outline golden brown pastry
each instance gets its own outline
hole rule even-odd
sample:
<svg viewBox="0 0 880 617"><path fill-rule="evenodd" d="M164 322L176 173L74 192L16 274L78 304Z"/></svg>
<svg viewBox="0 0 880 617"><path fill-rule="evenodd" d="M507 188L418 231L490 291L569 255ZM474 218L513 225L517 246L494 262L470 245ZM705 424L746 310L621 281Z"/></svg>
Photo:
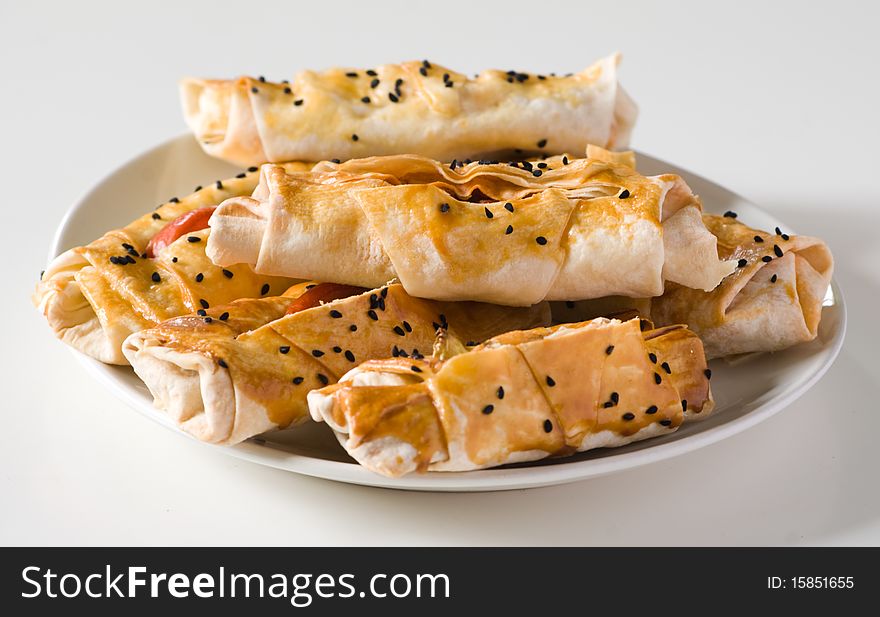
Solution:
<svg viewBox="0 0 880 617"><path fill-rule="evenodd" d="M157 407L165 411L181 428L200 440L220 444L233 444L268 430L292 426L308 419L306 392L335 382L340 376L367 359L395 357L418 358L430 352L438 329L446 328L472 345L501 332L549 323L549 309L546 303L527 308L510 308L470 303L440 303L409 297L400 285L395 284L320 304L300 301L327 286L302 283L291 288L283 297L241 300L194 314L178 317L129 336L122 347L126 357L152 393Z"/></svg>
<svg viewBox="0 0 880 617"><path fill-rule="evenodd" d="M464 471L564 455L595 448L617 446L676 430L684 419L708 416L713 406L706 363L699 338L682 326L640 331L640 321L599 320L501 335L466 353L453 341L440 345L436 356L425 360L399 359L366 362L342 377L340 383L311 392L308 398L313 419L328 422L346 451L369 470L393 477L416 471Z"/></svg>
<svg viewBox="0 0 880 617"><path fill-rule="evenodd" d="M179 86L185 119L204 150L211 155L241 165L298 160L348 159L368 156L412 153L443 160L487 157L515 151L547 153L583 152L588 143L613 148L626 147L637 114L635 105L618 84L616 67L620 57L614 54L579 73L563 77L488 70L473 79L428 61L379 66L371 70L334 68L323 72L303 71L291 82L277 83L246 77L230 80L184 79Z"/></svg>
<svg viewBox="0 0 880 617"><path fill-rule="evenodd" d="M817 334L823 303L833 273L833 258L827 245L821 239L805 236L790 236L778 229L773 233L750 228L730 216L703 215L706 226L718 239L718 250L722 258L737 261L738 268L710 293L692 289L669 283L663 295L651 301L650 317L659 324L685 323L701 337L709 358L752 352L772 352L814 339Z"/></svg>
<svg viewBox="0 0 880 617"><path fill-rule="evenodd" d="M472 300L510 305L529 305L544 300L573 300L618 294L636 297L660 295L665 281L711 290L736 264L719 260L714 239L702 223L700 203L680 177L672 175L645 177L634 171L632 154L614 154L593 146L584 160L553 156L544 161L512 164L484 161L453 168L419 156L378 157L339 164L321 163L309 174L289 174L279 166L263 165L260 184L254 196L226 200L212 216L208 255L218 265L248 263L261 273L371 287L396 277L411 295L446 300Z"/></svg>
<svg viewBox="0 0 880 617"><path fill-rule="evenodd" d="M206 227L211 208L229 197L250 194L256 188L259 175L255 167L238 176L207 185L180 199L175 197L121 229L111 231L88 245L71 249L56 257L44 272L32 298L58 338L87 355L111 364L127 364L120 347L126 336L170 318L244 297L278 295L294 281L288 278L258 275L247 265L216 266L204 255L208 233ZM289 171L309 169L309 165L291 163L283 167Z"/></svg>

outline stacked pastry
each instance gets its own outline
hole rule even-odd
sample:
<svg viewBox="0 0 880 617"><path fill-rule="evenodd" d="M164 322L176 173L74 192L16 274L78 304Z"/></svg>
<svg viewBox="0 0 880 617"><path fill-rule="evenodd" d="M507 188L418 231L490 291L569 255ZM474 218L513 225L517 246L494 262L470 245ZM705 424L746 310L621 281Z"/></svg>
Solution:
<svg viewBox="0 0 880 617"><path fill-rule="evenodd" d="M189 434L208 443L228 444L309 421L325 422L353 458L374 472L395 476L415 471L465 471L620 445L673 432L684 422L705 417L714 409L707 358L784 348L815 338L832 269L832 256L820 239L753 230L734 218L709 215L683 179L673 174L642 176L626 147L636 109L616 80L616 55L568 77L487 70L473 79L426 61L358 70L308 71L280 84L260 79L186 80L180 85L185 117L207 154L250 166L246 172L169 201L131 224L54 259L33 296L59 339L104 362L132 365L164 412Z"/></svg>

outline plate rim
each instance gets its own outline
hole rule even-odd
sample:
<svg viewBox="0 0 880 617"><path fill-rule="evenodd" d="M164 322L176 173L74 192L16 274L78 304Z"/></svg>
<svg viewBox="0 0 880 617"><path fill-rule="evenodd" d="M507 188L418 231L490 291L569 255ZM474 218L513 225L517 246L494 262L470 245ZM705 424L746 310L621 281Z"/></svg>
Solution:
<svg viewBox="0 0 880 617"><path fill-rule="evenodd" d="M836 335L823 350L824 359L808 376L791 384L769 401L738 417L680 439L606 457L536 466L506 467L462 472L435 472L390 478L373 473L355 462L339 462L286 451L268 442L259 443L252 438L234 446L219 446L202 442L182 431L162 412L140 398L140 394L114 376L114 371L126 368L104 364L72 348L68 349L89 374L129 407L186 439L204 447L216 449L239 459L298 474L340 482L380 488L434 492L482 492L534 488L575 482L633 469L695 451L744 431L768 419L790 405L809 390L825 375L842 350L847 324L847 311L844 297L837 280L832 277L830 285L839 314ZM49 261L67 249L63 241L78 213L111 178L141 161L157 155L162 150L192 139L191 134L183 133L165 140L116 166L105 174L76 200L65 213L55 231L48 253ZM764 215L780 223L777 218L755 203L721 185L681 167L635 149L636 156L667 167L669 172L681 175L690 184L695 181L718 189L756 209Z"/></svg>

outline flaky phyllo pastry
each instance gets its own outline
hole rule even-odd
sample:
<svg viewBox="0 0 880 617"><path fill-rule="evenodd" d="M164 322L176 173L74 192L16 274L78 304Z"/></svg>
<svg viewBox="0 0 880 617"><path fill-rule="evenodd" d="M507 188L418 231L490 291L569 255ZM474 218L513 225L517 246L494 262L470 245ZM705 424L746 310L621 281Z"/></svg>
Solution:
<svg viewBox="0 0 880 617"><path fill-rule="evenodd" d="M257 168L252 168L237 177L212 183L183 198L174 198L122 228L111 231L87 245L71 249L54 258L43 274L32 299L58 337L81 352L107 363L127 364L120 346L127 335L171 318L239 298L278 295L294 282L288 278L258 275L247 265L216 266L206 257L207 221L214 207L226 198L252 193L258 182ZM295 163L283 166L285 170L309 169L307 165Z"/></svg>
<svg viewBox="0 0 880 617"><path fill-rule="evenodd" d="M125 341L123 352L153 395L156 406L166 412L181 428L202 441L229 445L273 429L290 427L309 419L306 395L310 390L326 386L361 363L370 359L398 357L418 359L431 352L438 330L448 331L473 345L502 332L550 323L547 303L522 309L463 302L445 303L412 298L397 283L367 292L347 288L336 294L336 285L303 283L289 289L282 297L242 300L173 319L134 334Z"/></svg>
<svg viewBox="0 0 880 617"><path fill-rule="evenodd" d="M736 263L718 260L715 238L702 223L700 202L680 177L671 174L645 178L633 169L634 156L591 147L586 158L551 157L539 162L507 163L479 161L457 167L410 154L317 165L311 173L289 173L279 166L263 165L260 184L252 197L231 198L212 215L208 254L217 265L252 264L258 273L373 287L396 277L412 295L442 300L469 300L525 306L544 300L574 300L614 295L645 297L662 294L666 280L706 291L714 288Z"/></svg>
<svg viewBox="0 0 880 617"><path fill-rule="evenodd" d="M446 160L535 152L546 153L583 152L589 143L617 149L627 146L637 108L617 82L618 55L605 58L576 75L561 76L487 70L472 78L426 61L380 66L370 70L332 69L323 72L303 71L290 82L275 83L245 76L235 80L184 79L179 86L185 119L207 154L241 165L298 160L315 161L410 153Z"/></svg>
<svg viewBox="0 0 880 617"><path fill-rule="evenodd" d="M503 334L469 351L451 336L439 341L434 355L423 359L403 358L367 362L343 376L340 383L311 392L308 397L312 418L329 423L347 452L368 469L392 477L415 471L464 471L575 453L599 447L617 446L674 431L687 419L706 417L713 408L707 365L699 339L683 325L656 329L638 319L626 321L599 319L587 322Z"/></svg>

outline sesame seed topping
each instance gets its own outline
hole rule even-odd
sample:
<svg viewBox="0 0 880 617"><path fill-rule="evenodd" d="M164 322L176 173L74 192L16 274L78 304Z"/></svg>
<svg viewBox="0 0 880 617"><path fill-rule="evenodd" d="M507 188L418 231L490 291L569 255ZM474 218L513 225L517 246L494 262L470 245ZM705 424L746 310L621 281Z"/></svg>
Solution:
<svg viewBox="0 0 880 617"><path fill-rule="evenodd" d="M554 387L556 384L555 380L550 376L546 376L546 384L550 387Z"/></svg>
<svg viewBox="0 0 880 617"><path fill-rule="evenodd" d="M196 236L187 236L187 241L191 243L196 243L201 242L201 238Z"/></svg>
<svg viewBox="0 0 880 617"><path fill-rule="evenodd" d="M378 320L378 316L376 312L371 309L367 311L367 315L373 320L376 321Z"/></svg>
<svg viewBox="0 0 880 617"><path fill-rule="evenodd" d="M255 94L259 92L258 88L256 87L252 87L251 90L251 92Z"/></svg>
<svg viewBox="0 0 880 617"><path fill-rule="evenodd" d="M763 243L764 241L764 240L761 236L757 235L755 235L753 239L754 239L755 242L759 243Z"/></svg>
<svg viewBox="0 0 880 617"><path fill-rule="evenodd" d="M606 347L605 351L606 355L611 355L611 354L614 350L614 345L610 345Z"/></svg>
<svg viewBox="0 0 880 617"><path fill-rule="evenodd" d="M238 174L234 177L239 178L245 178L247 173L243 172Z"/></svg>
<svg viewBox="0 0 880 617"><path fill-rule="evenodd" d="M546 419L543 424L543 428L546 433L551 433L553 429L553 425L551 421L552 420Z"/></svg>
<svg viewBox="0 0 880 617"><path fill-rule="evenodd" d="M157 213L153 213L152 215L152 219L156 220L160 220L161 218L161 216Z"/></svg>
<svg viewBox="0 0 880 617"><path fill-rule="evenodd" d="M671 369L668 363L669 362L662 362L661 367L667 374L671 374Z"/></svg>
<svg viewBox="0 0 880 617"><path fill-rule="evenodd" d="M569 164L569 160L567 156L563 156L562 161L563 165L567 165ZM539 76L540 79L545 79L541 76Z"/></svg>
<svg viewBox="0 0 880 617"><path fill-rule="evenodd" d="M357 141L359 140L359 136L356 134L352 134L351 137L352 141L358 142Z"/></svg>
<svg viewBox="0 0 880 617"><path fill-rule="evenodd" d="M347 72L345 75L350 78L354 78L358 77L358 73L356 72Z"/></svg>
<svg viewBox="0 0 880 617"><path fill-rule="evenodd" d="M636 415L630 412L627 412L622 415L622 419L626 421L630 421L634 419Z"/></svg>
<svg viewBox="0 0 880 617"><path fill-rule="evenodd" d="M417 373L421 373L422 371L418 366L414 365L413 365L410 367L412 371Z"/></svg>
<svg viewBox="0 0 880 617"><path fill-rule="evenodd" d="M493 214L489 209L488 207L484 207L485 216L489 219L492 219L494 215Z"/></svg>
<svg viewBox="0 0 880 617"><path fill-rule="evenodd" d="M620 199L626 199L630 197L630 193L627 189L623 189L618 195L619 200Z"/></svg>
<svg viewBox="0 0 880 617"><path fill-rule="evenodd" d="M736 219L738 214L732 211L726 211L723 215L724 217Z"/></svg>
<svg viewBox="0 0 880 617"><path fill-rule="evenodd" d="M204 308L205 309L210 308L210 307L209 303L205 300L204 299L200 299L199 302L203 309Z"/></svg>
<svg viewBox="0 0 880 617"><path fill-rule="evenodd" d="M662 381L661 375L655 372L654 375L654 377L655 383L659 385Z"/></svg>
<svg viewBox="0 0 880 617"><path fill-rule="evenodd" d="M312 355L317 358L317 357L321 357L325 355L323 351L315 349L311 351Z"/></svg>
<svg viewBox="0 0 880 617"><path fill-rule="evenodd" d="M505 235L510 235L513 231L513 227L512 225L508 225L505 231Z"/></svg>
<svg viewBox="0 0 880 617"><path fill-rule="evenodd" d="M744 268L748 263L746 259L739 259L737 263L737 267L740 268Z"/></svg>
<svg viewBox="0 0 880 617"><path fill-rule="evenodd" d="M768 262L772 261L772 257L768 255L766 255L762 257L762 261L765 263L770 263Z"/></svg>
<svg viewBox="0 0 880 617"><path fill-rule="evenodd" d="M535 169L532 171L532 175L535 177L539 177L541 176L543 172L539 169Z"/></svg>
<svg viewBox="0 0 880 617"><path fill-rule="evenodd" d="M303 383L304 379L303 377L299 376L292 378L292 383L296 385L299 385Z"/></svg>
<svg viewBox="0 0 880 617"><path fill-rule="evenodd" d="M331 162L337 164L341 163L341 160L337 158L333 158L335 159L331 159Z"/></svg>
<svg viewBox="0 0 880 617"><path fill-rule="evenodd" d="M498 399L503 399L505 394L503 386L499 386L496 392L496 395Z"/></svg>
<svg viewBox="0 0 880 617"><path fill-rule="evenodd" d="M711 369L707 368L704 371L704 375L706 376L707 380L710 380L712 376L712 372Z"/></svg>
<svg viewBox="0 0 880 617"><path fill-rule="evenodd" d="M548 242L546 238L542 236L538 236L535 240L537 244L542 245L542 246L547 244L547 242Z"/></svg>
<svg viewBox="0 0 880 617"><path fill-rule="evenodd" d="M410 324L405 320L403 322L403 326L407 333L408 332L412 332L412 328Z"/></svg>
<svg viewBox="0 0 880 617"><path fill-rule="evenodd" d="M670 426L672 423L672 421L668 419L662 419L664 420L660 420L659 423L660 424L664 426Z"/></svg>
<svg viewBox="0 0 880 617"><path fill-rule="evenodd" d="M777 282L778 277L777 274L773 274L770 280L771 283L773 283Z"/></svg>
<svg viewBox="0 0 880 617"><path fill-rule="evenodd" d="M216 180L215 187L220 190L221 190L224 188L222 182L223 181L218 180L217 182Z"/></svg>
<svg viewBox="0 0 880 617"><path fill-rule="evenodd" d="M342 348L339 346L334 346L332 349L333 352L338 354L342 352Z"/></svg>
<svg viewBox="0 0 880 617"><path fill-rule="evenodd" d="M431 69L432 67L431 63L426 59L422 61L422 66L427 69Z"/></svg>
<svg viewBox="0 0 880 617"><path fill-rule="evenodd" d="M777 245L774 245L773 250L774 250L774 254L778 257L782 257L783 256L783 252L781 248Z"/></svg>
<svg viewBox="0 0 880 617"><path fill-rule="evenodd" d="M282 354L288 354L290 350L290 346L280 346L279 348L279 352Z"/></svg>
<svg viewBox="0 0 880 617"><path fill-rule="evenodd" d="M547 144L547 139L541 139L536 144L538 148L544 148Z"/></svg>
<svg viewBox="0 0 880 617"><path fill-rule="evenodd" d="M284 94L286 94L288 95L292 94L292 89L289 87L285 87L283 90Z"/></svg>
<svg viewBox="0 0 880 617"><path fill-rule="evenodd" d="M365 73L369 76L376 76L377 74L377 72L374 70L370 69L365 71Z"/></svg>
<svg viewBox="0 0 880 617"><path fill-rule="evenodd" d="M223 368L228 368L228 366L224 359L220 358L222 359L218 359L218 365Z"/></svg>
<svg viewBox="0 0 880 617"><path fill-rule="evenodd" d="M267 282L266 284L262 285L261 290L260 289L261 296L265 296L269 291L270 290L270 286Z"/></svg>
<svg viewBox="0 0 880 617"><path fill-rule="evenodd" d="M394 326L393 331L397 334L401 336L405 336L405 332L404 329L399 326Z"/></svg>
<svg viewBox="0 0 880 617"><path fill-rule="evenodd" d="M494 410L494 405L490 404L487 404L482 410L483 415L487 415L491 414Z"/></svg>
<svg viewBox="0 0 880 617"><path fill-rule="evenodd" d="M205 310L203 309L200 309L196 311L199 316L206 316L207 314Z"/></svg>
<svg viewBox="0 0 880 617"><path fill-rule="evenodd" d="M223 270L222 268L222 272L225 277L230 279L233 278L234 274L233 272L229 270L224 268Z"/></svg>
<svg viewBox="0 0 880 617"><path fill-rule="evenodd" d="M367 104L368 104L372 101L371 100L369 96L365 96L361 98L361 102Z"/></svg>
<svg viewBox="0 0 880 617"><path fill-rule="evenodd" d="M247 171L252 173L258 171L259 168L255 166L252 166L247 168Z"/></svg>
<svg viewBox="0 0 880 617"><path fill-rule="evenodd" d="M646 414L651 415L655 414L658 410L658 408L656 405L652 405L646 409L645 412Z"/></svg>
<svg viewBox="0 0 880 617"><path fill-rule="evenodd" d="M223 321L227 321L229 318L229 312L223 312L219 317L220 320Z"/></svg>
<svg viewBox="0 0 880 617"><path fill-rule="evenodd" d="M197 282L202 282L204 278L204 274L200 272L196 275L195 280Z"/></svg>
<svg viewBox="0 0 880 617"><path fill-rule="evenodd" d="M204 188L200 185L199 185L195 187L194 192L198 192L202 190Z"/></svg>
<svg viewBox="0 0 880 617"><path fill-rule="evenodd" d="M349 330L353 332L357 331L358 327L356 326L358 325L352 324L349 326Z"/></svg>
<svg viewBox="0 0 880 617"><path fill-rule="evenodd" d="M617 405L619 401L619 396L618 392L612 392L610 395L610 400L614 403L612 404Z"/></svg>
<svg viewBox="0 0 880 617"><path fill-rule="evenodd" d="M265 77L261 75L261 76L258 77L258 80L263 83L267 82L266 81Z"/></svg>
<svg viewBox="0 0 880 617"><path fill-rule="evenodd" d="M450 81L445 82L445 87L450 88L451 88L454 86L454 82L450 80Z"/></svg>
<svg viewBox="0 0 880 617"><path fill-rule="evenodd" d="M515 209L512 203L508 202L509 203L505 203L504 208L508 211L512 213L513 213Z"/></svg>
<svg viewBox="0 0 880 617"><path fill-rule="evenodd" d="M399 99L398 96L394 93L390 92L389 91L388 96L391 102L396 103L400 100Z"/></svg>
<svg viewBox="0 0 880 617"><path fill-rule="evenodd" d="M204 318L204 322L208 324L212 323L213 320L212 317L208 316Z"/></svg>
<svg viewBox="0 0 880 617"><path fill-rule="evenodd" d="M682 399L681 401L682 409L683 411L687 411L688 402L686 399Z"/></svg>
<svg viewBox="0 0 880 617"><path fill-rule="evenodd" d="M337 310L331 310L329 313L330 317L336 319L341 318L343 315Z"/></svg>
<svg viewBox="0 0 880 617"><path fill-rule="evenodd" d="M355 362L355 358L354 354L350 350L346 350L344 354L347 360L351 362Z"/></svg>
<svg viewBox="0 0 880 617"><path fill-rule="evenodd" d="M419 71L421 75L426 77L427 75L427 70L425 67L421 67L419 70Z"/></svg>
<svg viewBox="0 0 880 617"><path fill-rule="evenodd" d="M380 81L378 78L376 78L370 81L370 87L374 89L375 88L379 85Z"/></svg>
<svg viewBox="0 0 880 617"><path fill-rule="evenodd" d="M324 385L326 386L329 382L329 381L328 377L323 374L317 372L316 376L319 381Z"/></svg>
<svg viewBox="0 0 880 617"><path fill-rule="evenodd" d="M439 207L440 212L442 213L446 213L449 211L450 207L448 203L441 203Z"/></svg>

